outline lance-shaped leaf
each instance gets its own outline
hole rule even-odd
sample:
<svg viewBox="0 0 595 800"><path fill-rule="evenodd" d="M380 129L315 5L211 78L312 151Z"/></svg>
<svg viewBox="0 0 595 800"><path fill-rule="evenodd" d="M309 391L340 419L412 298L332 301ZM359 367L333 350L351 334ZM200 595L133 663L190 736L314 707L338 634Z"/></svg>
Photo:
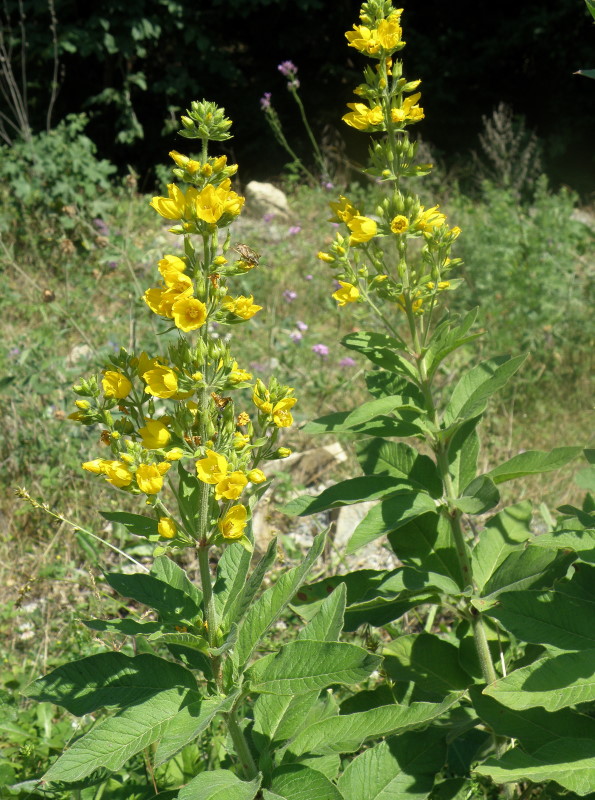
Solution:
<svg viewBox="0 0 595 800"><path fill-rule="evenodd" d="M531 754L525 753L518 746L508 751L499 759L491 758L474 770L479 774L489 776L497 783L506 783L526 780L538 783L552 780L569 791L582 796L593 793L595 785L595 741L575 738L566 738L545 745Z"/></svg>
<svg viewBox="0 0 595 800"><path fill-rule="evenodd" d="M423 732L411 731L383 742L357 756L347 767L337 783L345 798L353 798L359 800L423 800L432 790L436 775L444 766L446 756L445 731L435 728L431 728Z"/></svg>
<svg viewBox="0 0 595 800"><path fill-rule="evenodd" d="M136 620L128 618L121 619L120 618L113 620L104 620L100 619L82 620L84 625L92 630L101 631L112 631L126 635L134 636L137 635L149 635L153 633L166 630L165 624L158 622L140 622Z"/></svg>
<svg viewBox="0 0 595 800"><path fill-rule="evenodd" d="M105 577L110 586L123 596L133 599L158 611L165 620L170 619L180 623L186 622L190 623L200 615L200 609L193 599L180 589L171 586L153 575L143 574L107 573Z"/></svg>
<svg viewBox="0 0 595 800"><path fill-rule="evenodd" d="M304 495L294 499L282 508L282 512L290 516L306 516L326 510L364 502L368 502L397 494L409 494L420 490L406 479L380 475L366 475L342 481L326 489L317 496Z"/></svg>
<svg viewBox="0 0 595 800"><path fill-rule="evenodd" d="M432 377L442 361L453 351L484 334L481 333L468 334L474 323L479 309L475 308L468 312L458 325L456 317L447 319L436 327L427 350L424 356L424 361L428 378Z"/></svg>
<svg viewBox="0 0 595 800"><path fill-rule="evenodd" d="M497 505L500 499L499 491L493 481L488 477L484 475L476 478L464 489L462 495L457 498L452 499L452 504L462 512L468 514L483 514Z"/></svg>
<svg viewBox="0 0 595 800"><path fill-rule="evenodd" d="M308 640L298 640L284 645L272 660L259 660L248 672L251 689L256 692L286 695L298 695L321 689L336 683L350 685L364 680L380 666L381 658L353 644L334 642L316 642Z"/></svg>
<svg viewBox="0 0 595 800"><path fill-rule="evenodd" d="M301 732L290 744L288 749L296 758L305 753L318 754L356 752L366 740L388 736L425 726L445 713L450 707L459 702L460 694L453 694L440 703L414 703L409 706L388 705L375 708L363 712L332 717L313 724Z"/></svg>
<svg viewBox="0 0 595 800"><path fill-rule="evenodd" d="M273 773L271 788L277 795L285 800L304 800L308 798L319 800L348 800L330 780L320 772L316 770L301 764L292 764L279 767Z"/></svg>
<svg viewBox="0 0 595 800"><path fill-rule="evenodd" d="M516 709L532 708L542 706L549 711L553 711L570 706L595 700L595 648L544 658L495 681L485 689L485 693L509 708Z"/></svg>
<svg viewBox="0 0 595 800"><path fill-rule="evenodd" d="M117 714L102 721L65 751L44 775L44 780L70 782L80 780L91 774L97 769L104 768L114 771L120 769L132 756L148 747L160 738L169 723L183 705L192 697L199 698L198 693L177 689L168 689L152 696L142 702L129 706Z"/></svg>
<svg viewBox="0 0 595 800"><path fill-rule="evenodd" d="M192 742L208 727L216 715L229 711L239 692L237 690L226 697L214 697L204 698L194 695L194 699L180 707L177 713L169 721L165 727L159 742L154 758L155 766L159 766L177 754L183 747Z"/></svg>
<svg viewBox="0 0 595 800"><path fill-rule="evenodd" d="M173 588L179 590L192 600L196 607L200 607L203 595L199 588L190 580L184 570L167 556L162 556L154 559L151 570L151 574L159 580L164 582Z"/></svg>
<svg viewBox="0 0 595 800"><path fill-rule="evenodd" d="M589 603L552 591L527 590L502 593L497 605L485 613L499 620L504 627L518 638L526 642L548 645L565 650L595 649L595 603Z"/></svg>
<svg viewBox="0 0 595 800"><path fill-rule="evenodd" d="M64 707L73 714L81 716L103 707L123 706L136 704L166 689L177 687L181 689L197 689L196 680L190 671L179 665L150 654L143 654L131 657L117 651L98 654L65 664L29 685L22 693L41 702L51 702Z"/></svg>
<svg viewBox="0 0 595 800"><path fill-rule="evenodd" d="M388 540L396 556L404 565L413 567L420 573L428 572L446 577L459 589L463 589L465 584L457 555L451 526L446 518L436 513L427 513L412 520L389 535ZM446 592L453 593L452 588L440 585Z"/></svg>
<svg viewBox="0 0 595 800"><path fill-rule="evenodd" d="M228 770L221 770L217 769L204 771L191 780L182 788L177 796L179 800L254 800L260 788L262 778L259 776L252 781L248 782L240 780L235 774Z"/></svg>
<svg viewBox="0 0 595 800"><path fill-rule="evenodd" d="M334 642L338 641L343 627L347 592L345 584L339 584L322 602L313 618L298 632L297 640L327 641Z"/></svg>
<svg viewBox="0 0 595 800"><path fill-rule="evenodd" d="M417 385L403 376L385 370L377 367L365 375L365 380L368 390L373 397L378 398L390 396L400 396L403 402L403 406L412 408L423 409L425 405L423 393Z"/></svg>
<svg viewBox="0 0 595 800"><path fill-rule="evenodd" d="M426 492L414 492L395 495L381 502L372 508L356 528L348 543L346 551L348 555L379 537L387 534L400 528L411 520L436 509L436 503Z"/></svg>
<svg viewBox="0 0 595 800"><path fill-rule="evenodd" d="M190 473L183 465L180 460L178 463L178 473L179 481L177 497L180 513L183 522L188 532L191 533L197 529L197 517L199 506L198 498L200 491L200 484L196 476Z"/></svg>
<svg viewBox="0 0 595 800"><path fill-rule="evenodd" d="M231 619L236 620L236 615L230 615L231 610L236 607L246 582L251 559L250 553L237 542L231 542L225 548L217 565L217 577L213 589L213 593L217 619L221 622L225 620L227 624Z"/></svg>
<svg viewBox="0 0 595 800"><path fill-rule="evenodd" d="M361 433L371 436L414 436L424 432L423 423L419 420L420 412L409 408L399 409L401 402L401 397L388 396L380 398L364 404L351 412L336 412L319 418L308 423L303 429L305 433L312 434L324 433L345 434ZM394 416L387 416L389 412Z"/></svg>
<svg viewBox="0 0 595 800"><path fill-rule="evenodd" d="M524 452L515 456L486 474L497 484L528 475L547 472L559 469L582 453L582 447L561 447L548 451L542 451L536 450Z"/></svg>
<svg viewBox="0 0 595 800"><path fill-rule="evenodd" d="M503 387L526 359L526 354L513 358L503 356L484 362L465 372L453 390L449 403L445 409L443 419L444 424L447 428L458 419L464 420L477 416L485 411L488 399L496 392Z"/></svg>
<svg viewBox="0 0 595 800"><path fill-rule="evenodd" d="M240 620L253 601L261 586L264 578L270 566L274 563L277 553L277 538L272 538L266 552L253 570L245 584L243 591L238 595L236 604L234 603L228 614L228 620Z"/></svg>
<svg viewBox="0 0 595 800"><path fill-rule="evenodd" d="M455 495L460 494L463 488L471 483L476 476L478 459L480 447L479 438L477 431L477 426L481 420L481 416L476 416L466 421L457 428L448 443L447 457Z"/></svg>
<svg viewBox="0 0 595 800"><path fill-rule="evenodd" d="M595 530L590 530L562 530L540 535L535 538L532 544L536 546L551 549L571 549L578 553L582 561L587 561L591 563L595 562Z"/></svg>
<svg viewBox="0 0 595 800"><path fill-rule="evenodd" d="M345 347L361 353L376 365L395 373L405 375L415 380L418 376L414 365L397 351L405 349L403 341L382 333L366 331L359 331L347 335L340 341Z"/></svg>
<svg viewBox="0 0 595 800"><path fill-rule="evenodd" d="M257 601L252 604L239 626L237 642L233 655L235 664L239 667L245 665L259 641L270 627L274 623L305 580L315 561L322 551L325 541L326 531L316 537L308 553L300 565L288 571L280 577L274 585L265 591Z"/></svg>
<svg viewBox="0 0 595 800"><path fill-rule="evenodd" d="M383 647L385 672L394 680L413 682L424 690L442 695L446 695L453 691L465 689L473 683L473 679L459 663L459 653L457 647L433 634L424 633L400 636Z"/></svg>
<svg viewBox="0 0 595 800"><path fill-rule="evenodd" d="M158 524L157 519L127 512L118 512L102 511L99 512L104 519L123 525L130 533L140 536L147 537L158 535Z"/></svg>
<svg viewBox="0 0 595 800"><path fill-rule="evenodd" d="M525 751L532 752L549 742L568 737L572 737L595 740L595 719L567 708L552 712L540 707L530 708L522 710L507 708L496 700L482 692L483 686L471 686L469 692L477 715L498 735L518 739Z"/></svg>
<svg viewBox="0 0 595 800"><path fill-rule="evenodd" d="M363 471L365 475L377 477L385 475L408 481L415 488L426 491L433 497L441 497L443 490L442 483L434 461L403 442L395 442L377 438L364 440L356 446L357 456Z"/></svg>
<svg viewBox="0 0 595 800"><path fill-rule="evenodd" d="M519 549L519 545L532 537L531 529L532 509L531 505L527 500L503 510L489 519L485 527L480 533L479 541L472 551L472 569L474 579L480 591L484 588L486 584L497 568L513 550Z"/></svg>

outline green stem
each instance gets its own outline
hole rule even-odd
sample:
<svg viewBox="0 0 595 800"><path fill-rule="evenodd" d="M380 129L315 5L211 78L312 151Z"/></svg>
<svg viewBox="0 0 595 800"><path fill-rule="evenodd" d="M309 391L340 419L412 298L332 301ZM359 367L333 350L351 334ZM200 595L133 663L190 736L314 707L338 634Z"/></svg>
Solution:
<svg viewBox="0 0 595 800"><path fill-rule="evenodd" d="M327 173L324 158L320 150L317 142L309 125L303 104L296 89L290 87L290 91L299 109L302 121L314 150L315 158L321 171L322 176L325 177Z"/></svg>
<svg viewBox="0 0 595 800"><path fill-rule="evenodd" d="M215 646L216 641L217 623L211 579L209 560L209 552L210 546L206 544L204 545L199 545L197 549L204 603L206 611L208 631L208 638L210 646Z"/></svg>
<svg viewBox="0 0 595 800"><path fill-rule="evenodd" d="M242 767L245 777L249 780L257 776L258 770L251 753L246 740L237 719L235 708L226 715L226 720L229 732Z"/></svg>
<svg viewBox="0 0 595 800"><path fill-rule="evenodd" d="M477 611L472 620L472 627L476 649L480 663L483 677L487 684L493 683L498 678L492 660L481 614Z"/></svg>

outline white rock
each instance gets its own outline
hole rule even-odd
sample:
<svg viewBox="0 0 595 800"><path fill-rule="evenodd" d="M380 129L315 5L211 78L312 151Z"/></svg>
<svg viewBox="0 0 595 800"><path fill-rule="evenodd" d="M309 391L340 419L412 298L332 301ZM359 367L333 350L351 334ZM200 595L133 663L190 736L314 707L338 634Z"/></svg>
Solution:
<svg viewBox="0 0 595 800"><path fill-rule="evenodd" d="M269 183L263 183L255 181L251 181L247 185L245 189L246 202L249 209L252 213L259 215L271 214L276 221L289 221L292 215L288 203L286 195L281 190Z"/></svg>

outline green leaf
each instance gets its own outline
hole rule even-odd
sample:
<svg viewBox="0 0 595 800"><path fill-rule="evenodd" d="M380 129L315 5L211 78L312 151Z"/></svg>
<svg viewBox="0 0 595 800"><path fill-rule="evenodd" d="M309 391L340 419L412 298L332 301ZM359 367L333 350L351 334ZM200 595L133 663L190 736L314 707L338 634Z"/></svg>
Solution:
<svg viewBox="0 0 595 800"><path fill-rule="evenodd" d="M401 396L387 396L364 403L350 412L335 412L308 423L303 429L305 433L313 434L315 433L360 431L368 423L377 421L386 417L389 413L394 412L397 416L397 420L402 419L408 423L412 423L419 415L419 411L405 408L401 413L397 413L403 404ZM390 421L396 421L391 418L386 418Z"/></svg>
<svg viewBox="0 0 595 800"><path fill-rule="evenodd" d="M262 582L270 567L274 562L277 555L277 539L273 538L270 542L267 551L258 563L247 580L244 588L242 592L238 597L233 609L234 617L231 610L228 617L229 621L238 620L239 621L251 604L262 584Z"/></svg>
<svg viewBox="0 0 595 800"><path fill-rule="evenodd" d="M131 598L158 611L163 618L173 620L180 624L193 622L200 614L200 608L185 592L168 584L152 575L144 574L106 573L105 578L111 587L120 594L125 597Z"/></svg>
<svg viewBox="0 0 595 800"><path fill-rule="evenodd" d="M299 640L327 641L334 642L338 641L343 627L347 593L345 584L339 584L321 603L316 614L299 632L297 638Z"/></svg>
<svg viewBox="0 0 595 800"><path fill-rule="evenodd" d="M271 787L274 793L285 800L314 800L347 800L334 784L320 772L300 764L291 764L282 766L275 770L273 774Z"/></svg>
<svg viewBox="0 0 595 800"><path fill-rule="evenodd" d="M177 496L179 509L182 520L188 532L191 532L197 529L197 517L199 506L198 500L200 491L200 484L196 476L187 471L180 460L178 463L178 470L179 484Z"/></svg>
<svg viewBox="0 0 595 800"><path fill-rule="evenodd" d="M574 553L568 553L561 551L552 551L530 545L525 549L513 550L495 570L485 585L481 597L473 600L474 605L480 610L484 610L492 606L500 595L504 592L533 588L547 588L551 587L555 579L563 576L566 572L568 567L575 557Z"/></svg>
<svg viewBox="0 0 595 800"><path fill-rule="evenodd" d="M297 640L281 647L273 659L257 661L248 672L251 689L256 692L287 695L298 695L325 688L333 684L354 684L364 680L376 669L380 666L381 658L353 644L334 642L317 642L309 640Z"/></svg>
<svg viewBox="0 0 595 800"><path fill-rule="evenodd" d="M377 438L364 440L356 444L356 453L364 474L377 477L385 474L392 477L409 481L416 488L427 491L432 497L441 497L443 490L442 483L434 461L403 442L395 442Z"/></svg>
<svg viewBox="0 0 595 800"><path fill-rule="evenodd" d="M464 513L469 514L483 514L498 504L500 497L498 489L492 480L484 474L474 479L464 490L461 496L451 501L454 506Z"/></svg>
<svg viewBox="0 0 595 800"><path fill-rule="evenodd" d="M595 550L595 530L562 530L546 534L542 534L536 537L532 543L535 547L541 547L549 549L570 549L580 554L582 559L593 562L593 557L587 555Z"/></svg>
<svg viewBox="0 0 595 800"><path fill-rule="evenodd" d="M384 669L393 680L412 682L424 690L445 695L453 691L465 689L473 683L473 679L460 665L458 648L433 634L423 633L400 636L383 647Z"/></svg>
<svg viewBox="0 0 595 800"><path fill-rule="evenodd" d="M447 456L455 494L460 494L463 488L473 481L476 475L478 458L480 446L477 428L482 416L477 416L460 425L452 436L448 444Z"/></svg>
<svg viewBox="0 0 595 800"><path fill-rule="evenodd" d="M400 494L381 502L372 508L356 528L349 541L346 550L347 554L351 554L360 548L379 537L396 530L422 514L436 510L436 503L428 494L421 492Z"/></svg>
<svg viewBox="0 0 595 800"><path fill-rule="evenodd" d="M423 394L416 384L400 375L390 372L378 367L376 367L365 375L365 380L368 390L372 396L377 398L395 395L400 395L403 399L404 406L409 407L423 408L425 404Z"/></svg>
<svg viewBox="0 0 595 800"><path fill-rule="evenodd" d="M593 673L593 665L595 661L595 649L546 657L497 680L485 689L485 693L511 709L523 709L541 706L550 711L556 711L565 707L595 700L595 677Z"/></svg>
<svg viewBox="0 0 595 800"><path fill-rule="evenodd" d="M316 537L312 546L300 565L284 573L273 586L266 590L258 600L251 605L246 615L239 625L237 643L233 655L234 663L241 668L248 660L257 644L270 627L274 623L305 580L315 561L323 550L326 536L326 531Z"/></svg>
<svg viewBox="0 0 595 800"><path fill-rule="evenodd" d="M424 356L424 360L428 377L431 378L440 364L451 352L484 334L480 333L466 335L476 320L479 309L475 308L468 312L458 326L456 317L447 319L434 330L431 341Z"/></svg>
<svg viewBox="0 0 595 800"><path fill-rule="evenodd" d="M592 79L595 79L595 69L581 69L576 72L576 74L588 77Z"/></svg>
<svg viewBox="0 0 595 800"><path fill-rule="evenodd" d="M188 696L198 697L197 693L176 689L168 689L126 708L114 716L100 722L62 754L43 776L45 781L60 781L71 782L81 780L102 767L114 771L120 769L132 756L148 747L160 738L170 721L184 704Z"/></svg>
<svg viewBox="0 0 595 800"><path fill-rule="evenodd" d="M178 800L254 800L260 788L262 777L260 776L249 782L243 781L236 777L234 773L228 770L215 769L206 771L201 773L187 783L180 791L178 795Z"/></svg>
<svg viewBox="0 0 595 800"><path fill-rule="evenodd" d="M585 0L588 9L594 19L595 19L595 0Z"/></svg>
<svg viewBox="0 0 595 800"><path fill-rule="evenodd" d="M114 631L126 635L134 636L137 635L145 635L147 636L156 632L160 632L164 630L164 624L159 622L140 622L130 618L118 619L112 620L104 620L98 619L82 620L84 625L92 630L103 631Z"/></svg>
<svg viewBox="0 0 595 800"><path fill-rule="evenodd" d="M246 583L251 557L249 553L237 542L232 542L225 547L217 565L217 575L213 590L214 601L216 612L216 616L225 631L231 622L239 618L236 611L241 595Z"/></svg>
<svg viewBox="0 0 595 800"><path fill-rule="evenodd" d="M466 420L477 416L485 411L489 397L503 387L526 359L526 354L512 358L504 355L482 363L464 373L452 392L450 400L445 409L443 417L444 426L448 427L458 419Z"/></svg>
<svg viewBox="0 0 595 800"><path fill-rule="evenodd" d="M281 509L282 513L292 516L306 516L333 508L370 501L403 493L411 494L412 491L418 491L410 482L400 478L377 476L362 476L342 481L326 489L317 496L303 495L292 500Z"/></svg>
<svg viewBox="0 0 595 800"><path fill-rule="evenodd" d="M349 334L341 340L343 346L361 353L375 364L389 371L405 375L415 380L418 378L417 371L414 365L396 351L405 349L403 341L382 333L365 331L360 331Z"/></svg>
<svg viewBox="0 0 595 800"><path fill-rule="evenodd" d="M192 583L184 570L167 556L162 556L154 559L150 574L157 578L157 579L166 583L173 588L181 591L192 601L197 608L200 608L203 595L196 585Z"/></svg>
<svg viewBox="0 0 595 800"><path fill-rule="evenodd" d="M532 752L549 742L566 737L573 737L595 740L595 719L566 708L552 712L540 707L518 710L507 708L493 698L483 694L481 686L471 686L469 691L476 713L498 735L517 739L526 751Z"/></svg>
<svg viewBox="0 0 595 800"><path fill-rule="evenodd" d="M485 527L481 530L479 540L472 552L472 568L474 580L481 592L496 569L514 549L518 549L518 545L532 537L530 526L532 517L531 504L526 500L503 510L489 519Z"/></svg>
<svg viewBox="0 0 595 800"><path fill-rule="evenodd" d="M229 711L239 692L236 691L226 697L217 696L204 698L194 695L191 702L184 704L170 720L164 730L154 756L154 766L159 766L169 760L188 744L194 742L201 732L207 728L217 714Z"/></svg>
<svg viewBox="0 0 595 800"><path fill-rule="evenodd" d="M515 456L487 473L496 484L528 475L552 471L561 468L579 455L582 451L582 447L561 447L548 451L541 451L537 450L527 451Z"/></svg>
<svg viewBox="0 0 595 800"><path fill-rule="evenodd" d="M119 652L108 652L98 654L65 664L33 682L22 693L41 702L48 701L64 707L73 714L79 716L90 713L99 708L130 705L138 703L166 689L176 687L180 690L197 688L196 679L186 668L151 654L143 654L131 657Z"/></svg>
<svg viewBox="0 0 595 800"><path fill-rule="evenodd" d="M388 535L389 542L397 558L405 565L409 565L422 572L426 571L447 577L460 589L464 588L465 584L456 552L452 529L447 519L435 513L427 513L410 521L405 525Z"/></svg>
<svg viewBox="0 0 595 800"><path fill-rule="evenodd" d="M474 770L479 774L490 776L496 783L506 783L526 780L538 783L552 780L567 790L583 796L593 792L595 785L595 741L573 738L565 738L545 745L530 755L516 747L506 752L500 759L491 758Z"/></svg>
<svg viewBox="0 0 595 800"><path fill-rule="evenodd" d="M129 532L135 535L146 537L158 535L158 523L156 519L136 514L125 512L117 512L101 511L99 512L106 520L123 525Z"/></svg>
<svg viewBox="0 0 595 800"><path fill-rule="evenodd" d="M590 604L557 592L533 590L505 592L500 595L497 606L489 609L486 613L495 618L509 631L522 641L553 646L565 650L578 650L595 648L595 603Z"/></svg>
<svg viewBox="0 0 595 800"><path fill-rule="evenodd" d="M294 756L298 757L305 753L317 754L357 752L366 740L388 736L426 726L446 712L450 707L459 702L460 694L448 696L442 703L414 703L409 706L390 705L382 706L362 712L332 717L312 724L298 734L289 746L289 750Z"/></svg>
<svg viewBox="0 0 595 800"><path fill-rule="evenodd" d="M391 738L361 753L349 764L339 779L338 786L345 798L361 800L404 800L408 798L422 800L427 797L433 787L436 774L443 768L446 756L445 732L434 727L422 732L407 732L398 737Z"/></svg>

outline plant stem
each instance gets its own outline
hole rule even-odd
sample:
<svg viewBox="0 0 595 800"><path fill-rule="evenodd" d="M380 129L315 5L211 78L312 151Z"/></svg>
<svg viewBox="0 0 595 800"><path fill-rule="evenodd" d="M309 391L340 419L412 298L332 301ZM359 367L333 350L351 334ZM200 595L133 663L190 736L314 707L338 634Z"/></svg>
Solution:
<svg viewBox="0 0 595 800"><path fill-rule="evenodd" d="M237 720L235 708L226 715L227 726L235 748L236 753L240 761L245 777L250 780L254 778L258 774L258 770L248 746L248 744Z"/></svg>
<svg viewBox="0 0 595 800"><path fill-rule="evenodd" d="M209 553L210 545L199 545L197 549L202 588L207 620L208 634L208 641L211 646L215 646L216 642L217 622L212 588L211 577L209 562Z"/></svg>
<svg viewBox="0 0 595 800"><path fill-rule="evenodd" d="M480 613L476 611L472 621L472 626L475 644L476 649L480 663L483 677L486 683L489 684L493 682L498 678L494 667L483 623L483 619Z"/></svg>

